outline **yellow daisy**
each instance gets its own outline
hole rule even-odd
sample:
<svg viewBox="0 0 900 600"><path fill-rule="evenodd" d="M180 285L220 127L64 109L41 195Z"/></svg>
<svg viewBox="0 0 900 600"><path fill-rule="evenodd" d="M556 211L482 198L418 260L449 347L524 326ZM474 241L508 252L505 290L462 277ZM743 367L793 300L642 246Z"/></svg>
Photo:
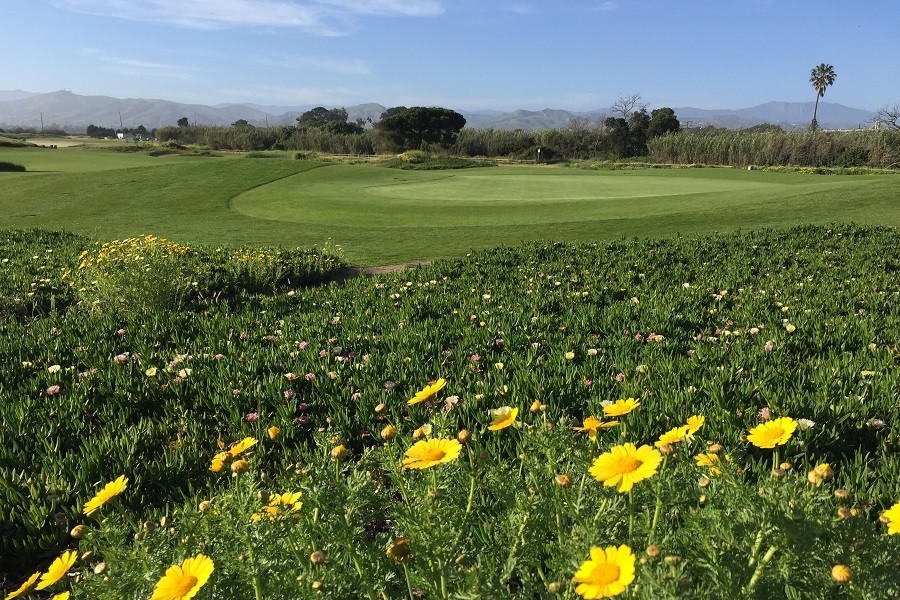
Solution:
<svg viewBox="0 0 900 600"><path fill-rule="evenodd" d="M697 432L705 423L705 416L701 415L694 415L689 417L686 424L687 430L687 436L691 436Z"/></svg>
<svg viewBox="0 0 900 600"><path fill-rule="evenodd" d="M90 500L83 506L83 514L89 516L113 498L121 493L125 488L129 480L123 474L114 481L107 484Z"/></svg>
<svg viewBox="0 0 900 600"><path fill-rule="evenodd" d="M700 453L695 458L697 466L702 467L710 467L710 475L717 475L721 472L719 467L720 459L717 454L709 453Z"/></svg>
<svg viewBox="0 0 900 600"><path fill-rule="evenodd" d="M447 381L443 378L439 378L434 382L425 386L422 390L418 391L407 403L409 405L417 404L425 401L436 395L439 391L445 387Z"/></svg>
<svg viewBox="0 0 900 600"><path fill-rule="evenodd" d="M628 546L623 544L618 547L609 546L604 549L599 547L592 547L590 551L590 559L583 563L573 577L573 582L580 584L575 589L576 593L587 599L611 597L622 593L628 585L632 583L635 577L635 557L632 551Z"/></svg>
<svg viewBox="0 0 900 600"><path fill-rule="evenodd" d="M883 517L887 520L888 528L888 534L900 534L900 502L898 502L889 509L883 513Z"/></svg>
<svg viewBox="0 0 900 600"><path fill-rule="evenodd" d="M228 452L231 457L236 457L258 443L256 439L252 437L245 437L244 439L232 445Z"/></svg>
<svg viewBox="0 0 900 600"><path fill-rule="evenodd" d="M53 596L50 600L69 600L70 596L70 592L69 591L65 591L65 592L60 593Z"/></svg>
<svg viewBox="0 0 900 600"><path fill-rule="evenodd" d="M230 458L230 454L227 452L220 452L215 455L211 462L210 471L215 472L220 472L224 467L226 461Z"/></svg>
<svg viewBox="0 0 900 600"><path fill-rule="evenodd" d="M195 557L186 559L181 566L170 566L166 573L156 584L151 600L186 600L194 597L202 586L207 582L214 569L214 562L208 557L200 553Z"/></svg>
<svg viewBox="0 0 900 600"><path fill-rule="evenodd" d="M573 430L584 433L588 433L590 439L594 441L597 437L599 429L611 428L616 426L620 423L616 421L603 422L592 416L590 416L584 419L582 427L575 427Z"/></svg>
<svg viewBox="0 0 900 600"><path fill-rule="evenodd" d="M24 582L15 590L6 596L6 600L11 600L20 596L30 591L35 584L41 574L40 572L36 572Z"/></svg>
<svg viewBox="0 0 900 600"><path fill-rule="evenodd" d="M51 586L66 576L69 570L73 565L78 554L74 551L65 551L62 555L53 561L45 573L41 575L40 580L34 590L42 590Z"/></svg>
<svg viewBox="0 0 900 600"><path fill-rule="evenodd" d="M516 419L519 409L506 406L493 410L492 410L494 418L488 428L488 430L497 431L513 425Z"/></svg>
<svg viewBox="0 0 900 600"><path fill-rule="evenodd" d="M662 460L662 456L658 450L646 445L637 448L631 442L613 447L610 451L598 456L589 469L589 473L596 479L608 487L619 485L618 491L622 493L629 492L635 483L653 476L656 472Z"/></svg>
<svg viewBox="0 0 900 600"><path fill-rule="evenodd" d="M796 421L788 417L782 417L774 420L765 422L749 430L749 434L746 439L757 447L769 449L773 448L777 445L784 445L791 437L798 425Z"/></svg>
<svg viewBox="0 0 900 600"><path fill-rule="evenodd" d="M676 427L661 435L659 439L655 443L656 448L661 448L666 445L671 445L683 440L688 433L688 425Z"/></svg>
<svg viewBox="0 0 900 600"><path fill-rule="evenodd" d="M416 469L425 469L443 463L449 462L458 458L462 448L460 442L454 439L445 439L435 438L428 440L422 440L410 447L405 453L403 463L403 468Z"/></svg>
<svg viewBox="0 0 900 600"><path fill-rule="evenodd" d="M603 411L606 416L616 417L626 415L640 406L640 401L633 398L615 400L617 401L604 407Z"/></svg>

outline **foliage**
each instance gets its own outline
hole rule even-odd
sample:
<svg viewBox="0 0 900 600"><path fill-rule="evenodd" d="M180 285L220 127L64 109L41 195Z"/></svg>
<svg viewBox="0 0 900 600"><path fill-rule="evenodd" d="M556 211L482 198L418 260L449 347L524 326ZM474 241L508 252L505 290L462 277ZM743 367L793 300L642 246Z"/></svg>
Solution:
<svg viewBox="0 0 900 600"><path fill-rule="evenodd" d="M477 160L448 156L439 156L416 150L411 150L390 158L377 160L374 164L380 167L394 168L408 170L437 170L460 169L494 166L495 163L485 160Z"/></svg>
<svg viewBox="0 0 900 600"><path fill-rule="evenodd" d="M0 172L25 172L26 170L25 166L20 164L6 161L0 161Z"/></svg>
<svg viewBox="0 0 900 600"><path fill-rule="evenodd" d="M648 143L651 156L656 162L700 163L741 166L746 165L786 165L831 167L836 166L864 166L886 168L900 168L900 132L884 130L858 130L845 132L715 131L699 133L685 131L652 139Z"/></svg>
<svg viewBox="0 0 900 600"><path fill-rule="evenodd" d="M461 129L465 126L466 120L462 115L449 109L441 108L411 107L383 116L374 126L375 132L399 150L420 149L424 146L431 145L447 148L454 143Z"/></svg>
<svg viewBox="0 0 900 600"><path fill-rule="evenodd" d="M658 137L670 133L675 133L679 132L681 128L679 120L672 109L667 107L652 110L651 119L647 131L648 138Z"/></svg>
<svg viewBox="0 0 900 600"><path fill-rule="evenodd" d="M574 597L571 578L592 547L626 544L640 557L630 597L800 597L810 590L823 597L892 598L900 594L897 536L889 536L877 516L897 501L896 389L900 390L897 231L845 226L582 245L538 244L480 252L399 275L262 295L242 294L191 311L173 304L124 313L114 302L0 325L0 410L4 444L0 448L0 556L18 561L8 590L65 548L91 553L59 587L89 598L147 597L167 568L201 552L215 560L215 571L198 598ZM676 443L657 472L623 495L587 475L594 458L623 442L647 444L698 413L707 420L692 438ZM19 234L8 255L15 281L34 281L77 259L76 246L41 238ZM460 458L419 472L400 468L414 437L446 438L466 440ZM743 440L751 426L784 416L809 420L775 455ZM147 254L146 266L193 261L179 246L120 244L135 256L107 250L103 262L120 270ZM579 430L588 416L602 416L609 400L637 397L641 406L592 440ZM248 435L260 441L245 455L246 473L209 472L211 458ZM99 489L124 474L129 486L89 519L81 508ZM275 494L301 492L299 509L255 519ZM520 409L514 426L489 432L490 410L506 406ZM439 376L447 382L437 395L412 407L407 401ZM833 582L831 568L845 563L853 573L849 586ZM698 452L720 456L718 473L696 463ZM833 473L815 481L808 472L827 461Z"/></svg>

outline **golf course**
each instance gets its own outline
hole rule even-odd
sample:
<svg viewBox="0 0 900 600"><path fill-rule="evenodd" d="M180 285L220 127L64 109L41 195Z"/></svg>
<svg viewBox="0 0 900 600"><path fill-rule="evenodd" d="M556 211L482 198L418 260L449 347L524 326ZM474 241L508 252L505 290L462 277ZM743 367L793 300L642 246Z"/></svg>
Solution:
<svg viewBox="0 0 900 600"><path fill-rule="evenodd" d="M575 242L641 237L691 236L712 232L848 222L870 225L900 226L900 178L895 175L825 175L722 168L591 170L541 165L517 165L434 171L409 171L368 164L350 164L277 158L250 158L240 155L210 156L162 155L84 147L60 148L0 148L0 160L25 165L26 173L0 173L0 227L66 230L104 240L152 233L185 244L273 245L285 247L338 245L351 265L375 265L462 256L472 250L541 240Z"/></svg>

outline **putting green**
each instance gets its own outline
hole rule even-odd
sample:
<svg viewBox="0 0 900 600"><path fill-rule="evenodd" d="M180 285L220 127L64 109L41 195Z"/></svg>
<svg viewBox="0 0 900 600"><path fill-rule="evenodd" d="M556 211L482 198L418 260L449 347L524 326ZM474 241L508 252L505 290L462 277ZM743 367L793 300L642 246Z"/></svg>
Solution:
<svg viewBox="0 0 900 600"><path fill-rule="evenodd" d="M231 208L253 218L326 226L338 224L365 227L427 227L503 225L534 225L668 215L703 210L725 210L744 203L758 204L807 190L790 178L782 178L780 182L759 178L734 178L735 171L723 172L721 177L708 176L709 171L688 178L683 171L604 172L512 167L433 172L402 171L361 166L336 165L304 172L242 193L232 200ZM819 178L815 186L839 187L848 183L836 178L829 181Z"/></svg>

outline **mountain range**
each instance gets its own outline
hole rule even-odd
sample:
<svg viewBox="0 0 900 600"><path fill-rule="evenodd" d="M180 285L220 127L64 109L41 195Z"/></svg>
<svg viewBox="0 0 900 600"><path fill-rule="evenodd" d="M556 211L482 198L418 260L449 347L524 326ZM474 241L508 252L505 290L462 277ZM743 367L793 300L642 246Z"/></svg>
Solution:
<svg viewBox="0 0 900 600"><path fill-rule="evenodd" d="M281 125L294 124L298 116L316 105L298 105L290 106L224 103L213 106L180 103L159 99L121 99L105 96L83 96L65 90L49 93L35 93L18 90L0 91L0 128L57 126L74 133L83 132L89 124L115 128L121 126L132 128L143 125L149 129L175 124L181 117L187 117L192 124L229 125L241 119L255 125ZM764 123L776 124L787 130L804 129L809 125L813 111L814 102L768 102L748 108L711 110L687 107L673 109L683 126L696 127L711 126L738 129ZM475 111L459 111L467 118L467 126L478 129L494 128L508 130L521 129L529 131L567 127L573 119L594 121L615 112L609 107L586 112L574 112L550 108L538 111L519 110L507 112L493 110ZM874 112L833 103L819 102L817 118L820 126L827 129L852 129L869 126ZM350 120L360 119L376 121L387 107L375 103L346 106Z"/></svg>

